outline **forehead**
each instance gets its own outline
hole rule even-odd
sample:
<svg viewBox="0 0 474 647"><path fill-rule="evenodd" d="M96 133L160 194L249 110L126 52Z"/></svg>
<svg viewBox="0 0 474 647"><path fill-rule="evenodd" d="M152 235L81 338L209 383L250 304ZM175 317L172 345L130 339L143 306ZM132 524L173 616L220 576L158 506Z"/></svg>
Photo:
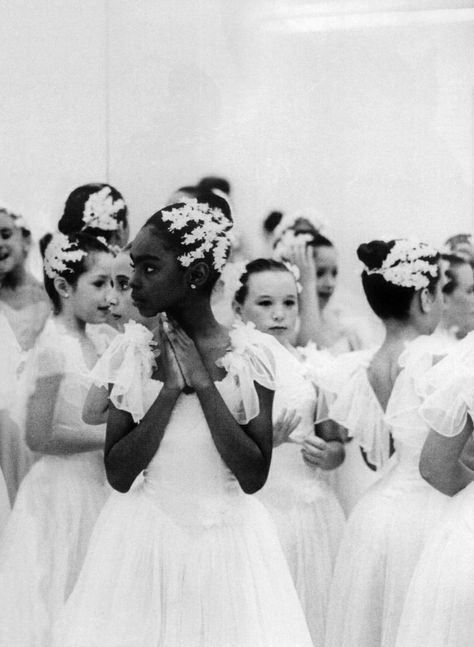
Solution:
<svg viewBox="0 0 474 647"><path fill-rule="evenodd" d="M131 256L135 259L141 256L153 256L158 258L173 257L176 255L164 244L159 233L152 226L144 226L138 233L131 245Z"/></svg>
<svg viewBox="0 0 474 647"><path fill-rule="evenodd" d="M453 269L455 273L459 285L464 286L471 286L474 282L474 275L473 270L468 262L463 264Z"/></svg>
<svg viewBox="0 0 474 647"><path fill-rule="evenodd" d="M315 253L316 258L318 265L333 266L337 266L337 253L334 247L329 246L325 245L326 246L317 247Z"/></svg>
<svg viewBox="0 0 474 647"><path fill-rule="evenodd" d="M4 211L0 210L0 228L14 228L15 226L13 219L13 218Z"/></svg>
<svg viewBox="0 0 474 647"><path fill-rule="evenodd" d="M276 297L292 295L296 296L297 292L295 279L291 273L286 271L266 271L250 275L248 282L248 286L249 294L255 297L262 295L272 296Z"/></svg>
<svg viewBox="0 0 474 647"><path fill-rule="evenodd" d="M112 267L113 256L111 253L103 252L93 252L88 254L86 264L87 269L85 274L104 275L110 275Z"/></svg>
<svg viewBox="0 0 474 647"><path fill-rule="evenodd" d="M121 275L130 276L133 272L130 254L127 252L120 252L113 261L112 266L112 270L114 275Z"/></svg>

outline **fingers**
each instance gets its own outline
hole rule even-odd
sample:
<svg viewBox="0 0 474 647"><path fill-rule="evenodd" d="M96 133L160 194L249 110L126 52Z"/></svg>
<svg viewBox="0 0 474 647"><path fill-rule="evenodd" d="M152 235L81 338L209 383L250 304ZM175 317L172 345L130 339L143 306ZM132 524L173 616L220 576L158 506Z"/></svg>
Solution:
<svg viewBox="0 0 474 647"><path fill-rule="evenodd" d="M302 419L301 416L296 416L290 425L289 424L288 434L291 434L299 425Z"/></svg>
<svg viewBox="0 0 474 647"><path fill-rule="evenodd" d="M311 435L306 437L304 443L305 447L310 451L314 449L321 450L326 450L328 444L324 440L315 435Z"/></svg>

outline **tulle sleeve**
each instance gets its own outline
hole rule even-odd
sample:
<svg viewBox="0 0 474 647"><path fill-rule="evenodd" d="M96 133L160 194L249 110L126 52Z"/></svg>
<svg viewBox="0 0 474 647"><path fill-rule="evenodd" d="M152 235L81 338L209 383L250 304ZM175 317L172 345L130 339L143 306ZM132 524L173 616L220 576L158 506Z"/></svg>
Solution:
<svg viewBox="0 0 474 647"><path fill-rule="evenodd" d="M423 400L420 410L420 414L428 426L443 436L451 437L459 434L463 429L466 423L468 415L474 419L474 336L472 332L463 340L447 355L433 366L423 377L419 383L419 392Z"/></svg>
<svg viewBox="0 0 474 647"><path fill-rule="evenodd" d="M270 390L275 390L275 362L274 353L275 345L279 343L268 335L259 332L250 324L235 324L230 333L231 346L227 353L215 363L225 369L236 387L237 395L230 406L233 414L239 424L246 424L259 414L259 400L255 385L257 383Z"/></svg>
<svg viewBox="0 0 474 647"><path fill-rule="evenodd" d="M135 422L139 422L143 417L148 407L145 398L145 387L152 375L155 359L152 347L153 343L153 334L143 326L134 322L126 323L124 333L115 337L92 371L93 382L98 386L107 386L112 385L109 396L113 404L119 409L127 411L131 414Z"/></svg>

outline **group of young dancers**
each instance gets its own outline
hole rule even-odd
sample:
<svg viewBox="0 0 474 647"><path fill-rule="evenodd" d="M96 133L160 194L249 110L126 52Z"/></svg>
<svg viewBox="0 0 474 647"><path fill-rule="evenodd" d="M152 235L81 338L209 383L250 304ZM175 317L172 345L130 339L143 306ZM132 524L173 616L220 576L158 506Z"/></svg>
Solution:
<svg viewBox="0 0 474 647"><path fill-rule="evenodd" d="M26 269L32 235L23 219L8 208L0 208L0 583L0 647L441 647L466 647L472 645L474 590L474 455L472 442L474 397L474 280L470 237L454 237L443 255L425 242L403 239L367 242L357 248L365 296L386 334L380 344L364 344L365 330L332 306L338 263L335 247L306 215L285 216L273 233L272 256L243 263L236 258L231 205L226 192L211 186L183 187L169 204L152 215L129 243L128 211L122 195L109 184L90 184L77 188L68 198L56 232L41 241L45 283L39 283ZM227 326L215 315L232 312L234 322Z"/></svg>

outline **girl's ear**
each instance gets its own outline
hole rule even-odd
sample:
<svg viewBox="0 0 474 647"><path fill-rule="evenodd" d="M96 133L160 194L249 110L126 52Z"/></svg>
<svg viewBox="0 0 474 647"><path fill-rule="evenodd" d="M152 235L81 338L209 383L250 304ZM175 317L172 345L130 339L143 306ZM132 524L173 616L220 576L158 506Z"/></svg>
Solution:
<svg viewBox="0 0 474 647"><path fill-rule="evenodd" d="M431 312L433 306L434 296L427 288L423 288L419 293L419 297L420 309L422 313L427 314Z"/></svg>
<svg viewBox="0 0 474 647"><path fill-rule="evenodd" d="M54 286L59 295L64 298L70 297L71 287L64 278L60 277L56 277L54 280Z"/></svg>
<svg viewBox="0 0 474 647"><path fill-rule="evenodd" d="M232 309L234 313L235 314L240 317L241 317L242 313L242 306L234 299L233 298L232 305Z"/></svg>
<svg viewBox="0 0 474 647"><path fill-rule="evenodd" d="M200 288L204 286L207 282L209 278L210 274L210 270L207 264L203 261L199 261L190 268L187 273L187 282L189 287Z"/></svg>

